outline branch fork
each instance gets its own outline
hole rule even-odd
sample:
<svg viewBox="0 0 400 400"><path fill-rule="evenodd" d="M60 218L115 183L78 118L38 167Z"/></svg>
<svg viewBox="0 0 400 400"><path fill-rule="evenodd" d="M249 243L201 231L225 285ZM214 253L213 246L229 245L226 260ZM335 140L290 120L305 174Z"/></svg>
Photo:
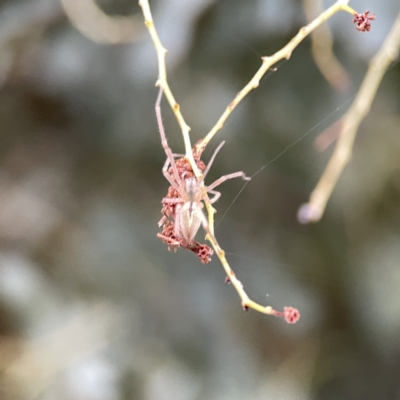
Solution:
<svg viewBox="0 0 400 400"><path fill-rule="evenodd" d="M202 181L202 170L198 166L199 155L222 127L234 109L247 95L250 91L257 88L262 78L268 70L272 69L273 65L284 58L289 59L295 48L311 33L339 11L345 11L354 16L354 21L358 27L369 27L369 21L373 19L368 13L358 14L348 5L349 0L339 0L304 27L291 39L287 45L273 55L263 57L261 66L251 79L229 104L219 119L206 136L193 147L190 138L190 128L185 120L169 86L166 69L165 58L167 51L162 45L155 27L148 0L140 0L139 4L142 9L146 26L150 34L157 54L159 75L155 86L161 87L174 113L181 130L185 147L185 158L190 165L193 174L198 181ZM206 235L206 239L210 242L222 265L227 276L225 281L232 284L240 297L243 309L247 310L252 309L264 314L272 315L284 318L287 323L296 323L301 316L297 309L290 307L284 307L284 311L276 311L270 306L263 306L251 300L245 291L241 282L237 279L226 258L225 253L216 240L214 234L214 215L216 211L207 196L204 201L208 215L208 228L211 233ZM179 239L163 234L163 239L173 246L177 246ZM350 154L340 150L337 157L342 159L343 164L347 163ZM351 120L344 123L348 126L355 126L355 122ZM316 194L315 198L320 199L320 195Z"/></svg>

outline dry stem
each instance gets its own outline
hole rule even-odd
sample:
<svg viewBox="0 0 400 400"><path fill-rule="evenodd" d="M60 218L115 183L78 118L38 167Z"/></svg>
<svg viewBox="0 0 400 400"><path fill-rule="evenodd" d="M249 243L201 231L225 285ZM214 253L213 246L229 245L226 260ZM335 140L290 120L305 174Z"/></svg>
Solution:
<svg viewBox="0 0 400 400"><path fill-rule="evenodd" d="M189 133L191 128L186 123L180 110L180 106L176 101L168 84L165 59L167 51L162 44L154 24L151 11L148 0L139 0L139 4L142 8L145 20L145 24L149 31L157 54L159 75L156 86L161 86L175 115L182 132L185 148L185 156L189 162L197 179L201 178L201 172L198 168L193 156L193 152ZM209 202L206 202L209 226L212 233L214 233L214 215L216 211Z"/></svg>
<svg viewBox="0 0 400 400"><path fill-rule="evenodd" d="M273 55L269 57L262 57L262 65L249 82L236 96L226 109L215 125L207 135L201 142L202 146L206 146L219 130L221 130L224 124L234 109L247 94L252 90L258 87L261 79L270 68L279 61L284 58L289 59L294 49L298 46L301 41L322 24L338 12L342 10L354 15L355 11L350 7L348 6L349 0L338 0L335 4L322 13L310 23L300 29L297 35L293 37L289 43Z"/></svg>
<svg viewBox="0 0 400 400"><path fill-rule="evenodd" d="M165 61L165 56L167 51L163 46L160 40L154 24L148 0L139 0L139 4L142 8L146 26L151 36L157 54L159 75L156 86L160 86L165 94L181 128L185 145L185 158L189 161L194 173L199 180L202 175L194 159L189 133L190 128L186 123L181 113L179 104L176 102L168 83ZM227 281L233 284L241 299L243 308L247 310L251 308L262 313L267 314L284 317L288 323L296 323L300 315L298 311L290 307L285 307L284 312L275 311L271 306L263 306L251 300L244 290L242 283L236 277L233 271L226 260L225 253L219 245L214 235L214 227L213 218L215 211L207 198L205 202L208 214L209 229L211 234L207 234L206 238L210 241L227 275ZM205 149L204 141L195 147L201 152Z"/></svg>
<svg viewBox="0 0 400 400"><path fill-rule="evenodd" d="M185 156L188 160L197 178L201 177L201 173L197 167L193 155L191 142L189 132L190 132L190 128L185 121L180 110L180 106L176 101L168 84L165 59L167 51L162 44L160 40L156 29L154 23L148 0L139 0L139 4L142 9L146 26L150 34L157 54L159 75L156 85L161 87L174 113L182 132L185 148Z"/></svg>
<svg viewBox="0 0 400 400"><path fill-rule="evenodd" d="M269 306L263 306L251 300L245 291L242 284L236 277L234 271L230 268L229 264L226 259L225 253L221 248L215 238L214 238L207 234L207 238L211 243L228 277L229 281L233 285L240 297L242 302L243 309L251 308L262 313L267 314L274 314L274 310Z"/></svg>
<svg viewBox="0 0 400 400"><path fill-rule="evenodd" d="M353 103L343 118L339 138L332 156L320 180L311 195L309 203L304 204L300 209L298 215L299 221L303 223L315 222L320 220L322 216L329 198L338 180L346 165L350 161L353 145L358 127L363 119L368 113L380 83L387 69L392 62L398 58L400 43L400 14L399 14L383 45L371 61L369 68L359 91Z"/></svg>

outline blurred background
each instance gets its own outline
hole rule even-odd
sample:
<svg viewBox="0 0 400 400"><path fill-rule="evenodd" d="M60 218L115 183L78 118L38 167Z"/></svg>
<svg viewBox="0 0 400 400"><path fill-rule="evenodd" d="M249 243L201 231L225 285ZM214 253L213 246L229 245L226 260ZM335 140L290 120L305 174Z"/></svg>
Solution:
<svg viewBox="0 0 400 400"><path fill-rule="evenodd" d="M0 400L129 400L400 399L400 67L396 63L386 74L370 113L359 129L352 160L335 190L321 223L301 226L295 217L320 177L333 149L320 152L314 141L346 112L365 74L369 59L377 52L400 10L400 3L392 0L355 0L350 3L359 13L369 9L378 16L369 33L357 32L348 13L339 13L329 21L336 56L347 73L335 88L327 82L313 60L309 37L294 52L291 59L280 63L238 107L204 153L205 162L220 141L227 140L208 177L208 183L227 173L243 170L253 178L232 205L244 182L237 179L221 185L222 198L217 202L216 235L238 277L254 300L282 311L284 305L299 308L302 319L295 325L251 311L243 312L234 288L224 284L225 275L216 257L209 265L202 265L193 253L180 249L175 255L156 237L162 199L169 187L160 170L165 160L155 119L157 63L155 53L136 1L126 0L1 0L0 5ZM206 135L231 100L259 68L261 56L274 54L308 22L302 2L293 0L162 0L150 2L162 42L169 51L167 61L170 85L192 130L193 143ZM163 118L172 151L183 152L183 142L176 120L164 99Z"/></svg>

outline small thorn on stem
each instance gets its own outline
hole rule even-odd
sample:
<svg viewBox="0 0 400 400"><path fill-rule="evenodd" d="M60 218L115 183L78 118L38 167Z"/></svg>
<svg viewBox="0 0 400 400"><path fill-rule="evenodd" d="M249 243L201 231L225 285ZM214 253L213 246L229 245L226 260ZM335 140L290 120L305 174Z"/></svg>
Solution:
<svg viewBox="0 0 400 400"><path fill-rule="evenodd" d="M249 306L246 304L241 305L243 306L243 310L245 311L249 311Z"/></svg>
<svg viewBox="0 0 400 400"><path fill-rule="evenodd" d="M225 279L225 283L227 284L231 284L231 279L227 276Z"/></svg>

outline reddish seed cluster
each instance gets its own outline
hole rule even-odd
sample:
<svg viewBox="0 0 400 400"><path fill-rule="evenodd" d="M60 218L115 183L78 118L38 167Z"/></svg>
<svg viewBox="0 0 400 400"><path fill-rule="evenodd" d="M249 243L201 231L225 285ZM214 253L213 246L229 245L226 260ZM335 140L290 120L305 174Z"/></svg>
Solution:
<svg viewBox="0 0 400 400"><path fill-rule="evenodd" d="M168 245L168 250L173 249L175 252L179 246L180 247L193 251L199 258L202 263L206 264L211 261L211 257L214 252L208 245L197 242L196 241L191 244L186 243L184 239L176 236L174 232L174 225L176 204L172 204L165 201L167 199L180 198L178 191L171 186L168 189L167 196L162 201L163 206L161 212L163 216L158 224L162 228L162 232L157 234L157 235L162 241ZM186 179L194 177L194 173L187 159L181 158L176 161L176 165L179 175L182 179ZM194 155L197 166L201 172L205 170L205 163L199 159L201 154L195 147ZM172 177L174 175L171 167L169 171Z"/></svg>
<svg viewBox="0 0 400 400"><path fill-rule="evenodd" d="M290 324L294 324L300 319L300 315L299 311L295 308L291 307L284 307L284 312L274 311L273 315L284 318L286 322Z"/></svg>
<svg viewBox="0 0 400 400"><path fill-rule="evenodd" d="M371 27L371 25L370 21L375 20L376 18L375 14L369 15L369 10L368 10L362 14L354 14L354 18L352 22L356 24L356 29L359 31L365 32L366 31L370 31Z"/></svg>

